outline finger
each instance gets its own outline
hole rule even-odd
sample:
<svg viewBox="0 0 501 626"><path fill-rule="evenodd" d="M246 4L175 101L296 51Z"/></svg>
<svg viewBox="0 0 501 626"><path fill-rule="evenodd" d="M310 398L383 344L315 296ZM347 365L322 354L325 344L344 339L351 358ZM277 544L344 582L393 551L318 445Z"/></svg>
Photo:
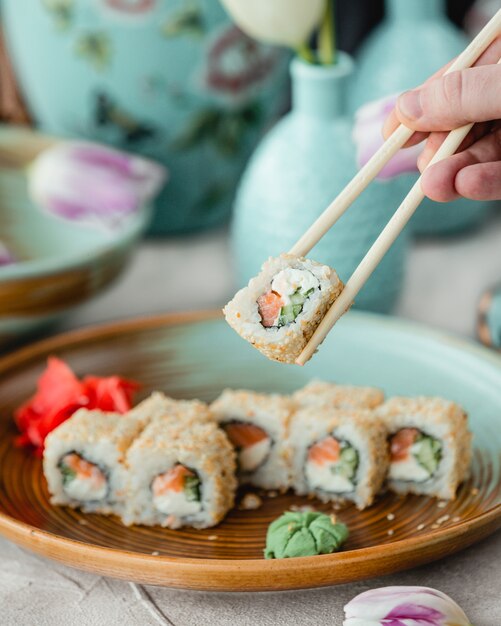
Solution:
<svg viewBox="0 0 501 626"><path fill-rule="evenodd" d="M397 103L396 112L398 119L407 126L416 130L423 131L450 130L471 122L480 122L494 120L500 118L501 86L501 65L487 65L449 74L441 78L436 79L419 89L406 92L401 95Z"/></svg>
<svg viewBox="0 0 501 626"><path fill-rule="evenodd" d="M423 172L449 133L446 131L437 131L430 134L422 151L418 159L417 165L420 171ZM475 124L456 152L458 153L464 151L491 131L491 123L481 123L479 124Z"/></svg>
<svg viewBox="0 0 501 626"><path fill-rule="evenodd" d="M479 58L474 65L474 67L495 64L501 57L501 37L500 35ZM401 122L394 109L389 115L383 127L383 135L386 140L395 130L399 126ZM444 75L447 70L451 66L455 59L453 59L427 79L424 83L415 89L418 89L432 82L436 79ZM424 135L420 135L419 138L413 136L406 146L413 145L420 142L424 139Z"/></svg>
<svg viewBox="0 0 501 626"><path fill-rule="evenodd" d="M484 137L462 152L441 161L427 168L422 175L422 187L425 194L430 198L438 202L445 202L455 199L465 192L479 194L479 191L472 188L466 189L464 185L457 187L463 183L459 173L478 165L484 165L501 159L500 131L496 131ZM472 197L470 194L464 197ZM465 181L471 184L470 180Z"/></svg>
<svg viewBox="0 0 501 626"><path fill-rule="evenodd" d="M472 165L462 169L457 175L455 181L455 186L458 193L462 196L469 199L479 201L497 200L501 199L501 161L493 162Z"/></svg>
<svg viewBox="0 0 501 626"><path fill-rule="evenodd" d="M397 116L396 112L394 109L389 115L386 120L383 126L382 132L385 139L387 139L396 129L401 123ZM419 144L428 136L428 133L415 132L409 140L404 146L404 148Z"/></svg>

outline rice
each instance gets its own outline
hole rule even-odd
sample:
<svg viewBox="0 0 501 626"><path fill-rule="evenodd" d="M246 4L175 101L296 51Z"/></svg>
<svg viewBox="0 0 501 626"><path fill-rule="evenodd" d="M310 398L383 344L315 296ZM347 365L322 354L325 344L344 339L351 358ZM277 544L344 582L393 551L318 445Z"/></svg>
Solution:
<svg viewBox="0 0 501 626"><path fill-rule="evenodd" d="M235 469L235 455L226 435L212 422L190 423L158 418L152 421L131 446L126 457L129 470L129 494L126 509L122 517L124 524L159 525L172 528L187 526L206 528L216 525L233 506L236 488Z"/></svg>
<svg viewBox="0 0 501 626"><path fill-rule="evenodd" d="M472 436L468 429L467 415L457 403L439 398L418 397L414 398L393 397L375 411L385 424L391 448L391 462L389 470L388 483L389 488L400 495L409 493L429 495L446 500L455 498L458 486L469 476L472 453L471 445Z"/></svg>
<svg viewBox="0 0 501 626"><path fill-rule="evenodd" d="M266 489L286 489L290 486L291 472L291 451L288 444L289 428L294 406L290 399L276 394L261 394L249 391L226 389L210 407L217 422L226 433L236 449L239 481Z"/></svg>
<svg viewBox="0 0 501 626"><path fill-rule="evenodd" d="M377 419L371 411L359 409L335 409L325 406L311 406L298 410L293 419L290 438L291 446L294 451L293 474L293 487L298 495L306 495L315 496L324 502L352 500L360 510L371 505L376 495L381 490L388 466L388 456L385 430L381 420Z"/></svg>
<svg viewBox="0 0 501 626"><path fill-rule="evenodd" d="M127 469L125 463L125 454L142 427L140 423L123 415L81 409L46 437L43 464L52 504L63 505L81 509L86 512L98 512L103 514L120 513L127 498Z"/></svg>
<svg viewBox="0 0 501 626"><path fill-rule="evenodd" d="M384 394L380 389L373 387L339 385L334 383L314 380L294 393L292 397L295 403L299 406L312 406L326 405L335 408L373 409L380 405L384 402Z"/></svg>

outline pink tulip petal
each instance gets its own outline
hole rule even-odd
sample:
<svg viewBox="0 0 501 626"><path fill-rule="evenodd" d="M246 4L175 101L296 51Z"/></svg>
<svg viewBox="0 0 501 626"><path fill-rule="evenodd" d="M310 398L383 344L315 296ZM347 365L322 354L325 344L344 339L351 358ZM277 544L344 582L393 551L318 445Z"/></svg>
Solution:
<svg viewBox="0 0 501 626"><path fill-rule="evenodd" d="M122 219L139 210L144 203L152 199L166 179L166 170L161 166L151 161L96 144L70 142L57 144L43 153L37 158L29 171L29 186L32 197L42 208L59 217L79 221L100 222L107 226L117 225Z"/></svg>
<svg viewBox="0 0 501 626"><path fill-rule="evenodd" d="M384 122L396 103L397 95L393 94L391 96L367 103L356 112L353 133L353 139L355 143L357 152L357 160L359 167L364 166L384 143L382 129ZM401 174L418 172L417 161L423 147L419 145L400 150L385 166L376 177L381 180L385 180L393 178Z"/></svg>
<svg viewBox="0 0 501 626"><path fill-rule="evenodd" d="M10 265L16 263L16 260L14 256L3 242L0 241L0 267Z"/></svg>
<svg viewBox="0 0 501 626"><path fill-rule="evenodd" d="M365 624L375 626L445 626L449 624L459 626L470 626L468 619L459 606L447 595L437 590L424 587L408 587L402 586L373 589L360 594L353 599L344 607L345 617L344 626Z"/></svg>
<svg viewBox="0 0 501 626"><path fill-rule="evenodd" d="M432 608L411 603L405 603L397 606L388 614L385 619L395 618L408 619L412 619L416 621L416 626L420 626L420 622L425 626L429 624L433 626L440 626L444 617L445 617L443 613Z"/></svg>
<svg viewBox="0 0 501 626"><path fill-rule="evenodd" d="M89 165L114 169L126 175L132 174L132 169L131 164L134 158L125 153L105 148L99 145L90 144L77 144L72 148L71 153L75 160Z"/></svg>

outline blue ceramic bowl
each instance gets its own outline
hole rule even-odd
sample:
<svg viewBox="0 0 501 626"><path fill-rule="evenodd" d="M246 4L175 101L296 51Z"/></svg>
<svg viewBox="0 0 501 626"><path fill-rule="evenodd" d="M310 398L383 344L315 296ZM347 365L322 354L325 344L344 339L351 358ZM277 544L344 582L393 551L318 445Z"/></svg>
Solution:
<svg viewBox="0 0 501 626"><path fill-rule="evenodd" d="M32 203L27 194L25 174L21 169L0 169L0 238L17 261L0 267L0 346L4 346L23 335L57 320L73 308L93 297L111 283L124 269L139 238L149 224L152 212L150 207L144 207L121 223L117 228L110 230L59 219L45 213Z"/></svg>

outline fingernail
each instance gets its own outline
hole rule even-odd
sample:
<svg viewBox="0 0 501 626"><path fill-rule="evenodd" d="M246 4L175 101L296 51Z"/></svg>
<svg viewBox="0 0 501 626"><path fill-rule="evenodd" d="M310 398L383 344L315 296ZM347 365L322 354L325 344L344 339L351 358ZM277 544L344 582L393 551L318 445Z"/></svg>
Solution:
<svg viewBox="0 0 501 626"><path fill-rule="evenodd" d="M413 90L402 93L398 100L397 105L399 110L403 116L410 120L417 120L422 116L422 112L420 96L420 90Z"/></svg>
<svg viewBox="0 0 501 626"><path fill-rule="evenodd" d="M390 122L390 117L388 116L385 120L382 127L381 131L383 138L384 139L385 139L391 134L392 130L392 128Z"/></svg>

